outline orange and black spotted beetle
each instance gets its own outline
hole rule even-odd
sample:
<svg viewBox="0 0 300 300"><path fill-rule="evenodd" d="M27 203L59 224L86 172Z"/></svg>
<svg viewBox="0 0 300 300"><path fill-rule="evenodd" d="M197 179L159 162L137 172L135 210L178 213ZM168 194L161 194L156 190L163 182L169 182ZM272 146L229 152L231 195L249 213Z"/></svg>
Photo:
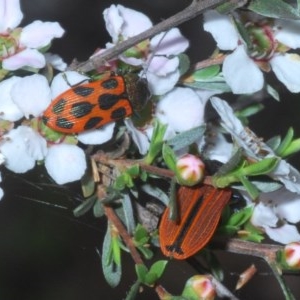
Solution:
<svg viewBox="0 0 300 300"><path fill-rule="evenodd" d="M162 217L159 228L160 246L164 255L177 259L185 259L193 255L200 250L210 241L215 231L221 216L223 208L224 208L231 198L232 193L230 189L218 189L208 185L204 185L192 187L181 186L178 191L177 195L178 217L176 221L170 220L169 217L169 208L166 209Z"/></svg>
<svg viewBox="0 0 300 300"><path fill-rule="evenodd" d="M150 93L147 84L146 80L133 73L129 73L122 76L111 74L103 79L98 80L85 84L75 86L66 91L53 100L49 107L43 112L42 120L46 125L56 131L68 134L77 133L87 130L98 128L108 123L125 118L133 114L133 111L138 111L142 109L150 97Z"/></svg>

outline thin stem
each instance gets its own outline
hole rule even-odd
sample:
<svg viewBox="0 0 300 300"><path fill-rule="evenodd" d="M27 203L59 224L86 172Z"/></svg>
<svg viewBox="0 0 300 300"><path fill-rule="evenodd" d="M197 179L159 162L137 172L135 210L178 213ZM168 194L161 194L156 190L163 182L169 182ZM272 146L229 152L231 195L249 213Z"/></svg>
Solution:
<svg viewBox="0 0 300 300"><path fill-rule="evenodd" d="M131 38L124 41L109 49L106 49L104 53L94 56L87 61L76 66L73 68L80 72L87 72L92 70L104 64L113 58L122 53L126 50L139 43L147 39L152 37L161 32L168 30L194 18L203 13L208 9L212 9L222 4L226 3L228 6L236 8L243 6L248 1L244 0L194 0L188 7L176 14L145 31Z"/></svg>

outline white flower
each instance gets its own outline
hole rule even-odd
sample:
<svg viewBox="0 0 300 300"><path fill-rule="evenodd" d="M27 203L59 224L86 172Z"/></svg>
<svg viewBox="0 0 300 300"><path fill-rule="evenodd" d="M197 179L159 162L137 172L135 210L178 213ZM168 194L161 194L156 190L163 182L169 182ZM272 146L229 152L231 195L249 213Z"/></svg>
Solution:
<svg viewBox="0 0 300 300"><path fill-rule="evenodd" d="M18 106L27 119L31 116L37 117L48 107L51 101L51 92L48 83L47 79L43 76L38 74L22 77L16 84L14 84L11 90L11 96L14 103Z"/></svg>
<svg viewBox="0 0 300 300"><path fill-rule="evenodd" d="M115 123L110 123L106 125L105 125L98 129L91 130L85 131L81 133L78 134L78 140L84 144L89 145L99 145L104 143L108 141L112 138L115 126Z"/></svg>
<svg viewBox="0 0 300 300"><path fill-rule="evenodd" d="M121 37L124 39L128 39L128 38L136 35L152 27L152 23L148 17L142 13L129 8L127 8L121 5L111 5L110 7L104 10L103 14L106 26L109 33L113 40L113 43L117 43Z"/></svg>
<svg viewBox="0 0 300 300"><path fill-rule="evenodd" d="M269 63L276 76L290 91L295 93L300 92L300 56L296 54L288 54L278 53L276 47L278 42L294 49L300 47L300 38L298 33L300 29L300 21L294 21L276 20L272 28L270 24L267 29L268 34L264 38L269 40L269 47L266 52L256 57L257 53L253 49L249 50L236 29L230 17L226 15L221 15L215 11L209 11L204 14L204 29L212 34L217 43L217 46L222 50L229 51L234 51L225 57L222 70L224 78L234 93L238 94L247 93L253 93L258 91L264 86L264 79L263 74L259 67L258 62Z"/></svg>
<svg viewBox="0 0 300 300"><path fill-rule="evenodd" d="M11 29L16 28L20 23L23 17L23 15L20 9L20 5L19 0L2 0L0 3L0 34L4 34L8 33Z"/></svg>
<svg viewBox="0 0 300 300"><path fill-rule="evenodd" d="M43 138L31 128L26 126L20 126L15 129L11 130L8 134L4 135L4 140L8 139L0 145L0 150L5 158L5 166L10 170L16 173L24 173L31 169L35 166L35 161L44 159L44 158L47 153L47 144L44 138Z"/></svg>
<svg viewBox="0 0 300 300"><path fill-rule="evenodd" d="M49 174L54 180L58 184L63 184L81 179L86 169L86 158L83 150L76 145L60 144L58 145L54 145L49 148L48 153L45 160L45 166Z"/></svg>
<svg viewBox="0 0 300 300"><path fill-rule="evenodd" d="M13 101L11 93L11 90L14 85L21 80L21 78L16 76L11 77L11 78L4 80L0 83L0 91L1 99L0 103L1 119L7 120L13 122L21 119L24 115L24 114L20 109Z"/></svg>
<svg viewBox="0 0 300 300"><path fill-rule="evenodd" d="M52 65L53 68L61 72L66 70L67 66L67 65L59 55L50 53L45 53L44 55L47 63L51 65Z"/></svg>
<svg viewBox="0 0 300 300"><path fill-rule="evenodd" d="M265 193L261 193L258 200L259 202L255 207L251 220L252 224L258 227L262 227L270 238L278 242L285 244L296 241L300 241L300 236L295 225L291 225L300 222L300 194L289 192L286 188L282 188L273 192ZM283 222L288 222L293 224L286 224Z"/></svg>
<svg viewBox="0 0 300 300"><path fill-rule="evenodd" d="M193 89L187 88L177 87L163 96L158 103L156 109L156 118L163 123L168 125L167 129L176 132L182 132L193 128L201 125L204 121L204 110L205 104L207 99L202 99Z"/></svg>
<svg viewBox="0 0 300 300"><path fill-rule="evenodd" d="M34 48L38 49L49 45L53 38L61 38L64 33L64 31L58 22L44 22L37 20L23 28L21 33L20 40L21 47Z"/></svg>
<svg viewBox="0 0 300 300"><path fill-rule="evenodd" d="M10 35L17 26L18 26L22 19L23 15L20 9L20 5L19 0L2 0L0 3L0 31L3 35L1 37L1 43L3 46L1 50L2 66L4 69L13 71L24 67L41 68L45 66L45 59L43 54L37 50L40 49L50 44L53 38L57 38L63 35L64 31L60 25L56 22L48 22L36 21L24 27L18 36L18 30L11 38ZM7 49L6 53L3 49Z"/></svg>

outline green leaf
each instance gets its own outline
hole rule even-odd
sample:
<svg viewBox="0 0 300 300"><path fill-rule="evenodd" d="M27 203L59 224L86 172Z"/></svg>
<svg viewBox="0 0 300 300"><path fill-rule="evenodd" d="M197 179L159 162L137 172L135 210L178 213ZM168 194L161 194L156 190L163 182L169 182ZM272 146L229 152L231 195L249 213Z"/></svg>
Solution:
<svg viewBox="0 0 300 300"><path fill-rule="evenodd" d="M251 183L261 192L262 192L266 193L275 191L282 187L282 184L272 181L261 181L251 180ZM233 184L232 187L239 190L245 190L245 188L241 185Z"/></svg>
<svg viewBox="0 0 300 300"><path fill-rule="evenodd" d="M205 81L210 80L215 77L220 73L220 66L218 65L213 65L202 69L200 69L194 72L191 76L195 81Z"/></svg>
<svg viewBox="0 0 300 300"><path fill-rule="evenodd" d="M240 166L243 162L242 157L243 159L242 153L243 155L243 151L242 148L238 148L236 151L226 164L222 165L219 169L215 174L215 176L220 176L225 175L229 173Z"/></svg>
<svg viewBox="0 0 300 300"><path fill-rule="evenodd" d="M251 183L246 177L242 176L238 177L244 186L246 190L252 199L257 199L259 195L260 194L258 188L257 190L256 186Z"/></svg>
<svg viewBox="0 0 300 300"><path fill-rule="evenodd" d="M231 92L231 90L229 86L224 82L217 81L215 82L198 82L194 81L196 82L183 82L183 85L186 86L197 89L202 89L215 91L226 92Z"/></svg>
<svg viewBox="0 0 300 300"><path fill-rule="evenodd" d="M267 91L270 96L277 101L280 101L280 96L278 92L273 87L268 84L267 85Z"/></svg>
<svg viewBox="0 0 300 300"><path fill-rule="evenodd" d="M179 59L179 69L178 67L180 75L182 75L186 73L189 70L190 66L190 61L189 56L184 53L182 53L177 56Z"/></svg>
<svg viewBox="0 0 300 300"><path fill-rule="evenodd" d="M135 268L137 275L138 279L143 283L145 282L146 276L148 272L148 268L143 264L137 264L136 263Z"/></svg>
<svg viewBox="0 0 300 300"><path fill-rule="evenodd" d="M121 269L121 265L116 265L113 259L112 258L112 242L111 233L108 225L108 228L106 234L104 238L102 249L102 258L101 256L103 273L106 280L111 287L115 287L119 284L121 277L122 273Z"/></svg>
<svg viewBox="0 0 300 300"><path fill-rule="evenodd" d="M100 217L104 216L105 212L104 213L103 203L102 205L101 201L96 201L95 205L93 207L93 213L96 218L100 218Z"/></svg>
<svg viewBox="0 0 300 300"><path fill-rule="evenodd" d="M164 161L170 170L176 172L176 168L177 158L174 152L171 147L166 144L163 144L162 150L162 154Z"/></svg>
<svg viewBox="0 0 300 300"><path fill-rule="evenodd" d="M141 240L142 242L146 237L148 241L149 239L148 233L146 229L146 228L141 225L142 224L137 224L137 225L134 232L134 237L133 235L136 246L137 245L141 244Z"/></svg>
<svg viewBox="0 0 300 300"><path fill-rule="evenodd" d="M92 172L90 172L90 168L89 167L89 171L86 171L84 176L82 177L81 182L81 186L83 194L84 197L86 198L92 196L95 191L95 183L94 179L92 175Z"/></svg>
<svg viewBox="0 0 300 300"><path fill-rule="evenodd" d="M157 279L159 279L162 275L168 262L167 260L160 260L156 262L150 267L149 273L152 273L156 275ZM153 283L155 283L154 281Z"/></svg>
<svg viewBox="0 0 300 300"><path fill-rule="evenodd" d="M226 225L237 227L240 227L247 222L252 215L253 211L253 206L250 206L246 207L237 212L233 213L229 219Z"/></svg>
<svg viewBox="0 0 300 300"><path fill-rule="evenodd" d="M166 141L168 145L172 147L174 151L176 151L189 146L194 143L200 140L203 136L206 129L206 125L203 125L196 127L184 132L178 134L174 137Z"/></svg>
<svg viewBox="0 0 300 300"><path fill-rule="evenodd" d="M141 252L146 259L151 259L153 257L153 253L148 247L142 246L138 246L139 251Z"/></svg>
<svg viewBox="0 0 300 300"><path fill-rule="evenodd" d="M256 162L242 168L240 175L241 174L247 176L254 176L267 174L274 170L276 167L279 161L280 160L276 157L268 157Z"/></svg>
<svg viewBox="0 0 300 300"><path fill-rule="evenodd" d="M126 296L125 300L135 300L139 292L140 287L141 283L138 279L131 287L127 295Z"/></svg>
<svg viewBox="0 0 300 300"><path fill-rule="evenodd" d="M292 141L287 149L286 148L284 152L283 152L281 156L283 157L287 157L287 156L291 155L300 151L300 138L297 139Z"/></svg>
<svg viewBox="0 0 300 300"><path fill-rule="evenodd" d="M169 212L169 216L170 220L174 221L176 220L178 215L177 198L176 180L174 178L171 180L170 187L170 198L169 203L168 205L170 210Z"/></svg>
<svg viewBox="0 0 300 300"><path fill-rule="evenodd" d="M296 20L300 19L299 18L299 14L297 10L296 10L290 5L281 0L252 0L247 7L247 9L251 10L261 15L273 18Z"/></svg>
<svg viewBox="0 0 300 300"><path fill-rule="evenodd" d="M281 138L278 134L277 136L275 136L269 139L266 143L275 153L276 150L279 146L281 142Z"/></svg>
<svg viewBox="0 0 300 300"><path fill-rule="evenodd" d="M126 227L129 234L131 235L134 231L136 226L135 222L131 199L127 193L123 195L122 202L123 209L125 220Z"/></svg>
<svg viewBox="0 0 300 300"><path fill-rule="evenodd" d="M288 147L291 143L293 139L294 135L294 131L292 127L291 126L288 130L287 134L285 136L276 150L276 154L280 156L282 156L282 154Z"/></svg>
<svg viewBox="0 0 300 300"><path fill-rule="evenodd" d="M165 133L168 125L160 123L158 120L155 120L153 132L149 147L149 150L144 160L145 164L151 164L155 159L157 155L161 152Z"/></svg>
<svg viewBox="0 0 300 300"><path fill-rule="evenodd" d="M89 211L93 206L97 200L98 199L96 194L94 194L83 202L73 210L73 213L75 217L78 217L83 215Z"/></svg>
<svg viewBox="0 0 300 300"><path fill-rule="evenodd" d="M140 168L138 164L134 165L127 169L126 171L131 177L135 177L139 176L140 170Z"/></svg>
<svg viewBox="0 0 300 300"><path fill-rule="evenodd" d="M117 266L121 266L121 251L120 244L121 242L119 236L113 236L111 241L112 247L112 256L113 260Z"/></svg>
<svg viewBox="0 0 300 300"><path fill-rule="evenodd" d="M167 206L169 202L169 198L165 192L163 190L156 186L153 186L149 184L143 184L141 187L142 191L143 191L147 194L155 198L161 202L166 206Z"/></svg>

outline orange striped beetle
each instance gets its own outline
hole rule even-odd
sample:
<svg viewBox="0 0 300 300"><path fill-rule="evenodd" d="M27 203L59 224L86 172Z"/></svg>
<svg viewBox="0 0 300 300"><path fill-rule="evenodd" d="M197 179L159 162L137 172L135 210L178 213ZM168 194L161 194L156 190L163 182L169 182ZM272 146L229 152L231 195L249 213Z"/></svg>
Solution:
<svg viewBox="0 0 300 300"><path fill-rule="evenodd" d="M53 100L49 107L43 112L42 120L46 125L56 131L68 134L77 133L87 130L98 128L108 123L122 119L132 115L134 110L138 111L142 109L150 97L150 93L145 79L143 79L132 73L128 73L123 76L111 74L103 79L98 80L85 84L75 86L66 91Z"/></svg>
<svg viewBox="0 0 300 300"><path fill-rule="evenodd" d="M193 187L181 186L178 191L177 195L178 215L177 221L173 221L169 219L169 208L166 209L162 217L159 228L160 244L161 249L164 255L178 259L185 259L193 255L204 247L209 241L213 235L220 219L221 215L223 209L230 199L232 192L228 189L217 189L209 185L203 185Z"/></svg>

